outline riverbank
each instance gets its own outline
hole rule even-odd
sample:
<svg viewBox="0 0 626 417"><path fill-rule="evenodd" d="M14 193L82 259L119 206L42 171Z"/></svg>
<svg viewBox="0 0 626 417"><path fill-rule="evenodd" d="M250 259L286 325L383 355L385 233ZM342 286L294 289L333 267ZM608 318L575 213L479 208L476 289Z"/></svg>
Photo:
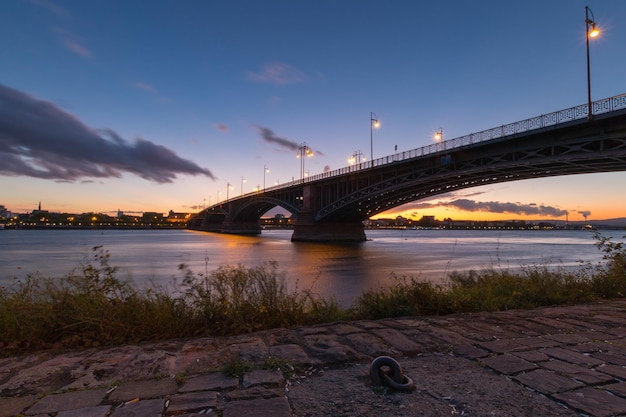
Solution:
<svg viewBox="0 0 626 417"><path fill-rule="evenodd" d="M591 265L579 271L551 270L541 266L529 267L515 273L505 269L486 269L479 272L451 273L445 285L398 276L393 285L365 292L348 308L341 307L334 299L325 298L308 291L292 292L288 288L276 262L269 262L257 267L223 266L212 272L195 273L181 264L180 271L182 277L175 295L165 288L155 287L139 290L117 276L117 268L109 264L109 254L101 247L92 248L94 261L83 265L82 270L62 278L30 277L15 288L0 288L0 345L4 354L50 348L88 347L123 344L202 335L211 336L242 334L265 329L299 326L338 321L452 314L462 312L494 311L580 303L626 296L626 252L622 243L597 235L597 245L604 255L604 265Z"/></svg>
<svg viewBox="0 0 626 417"><path fill-rule="evenodd" d="M100 416L162 415L181 414L192 416L210 413L222 417L240 416L313 417L332 415L350 417L366 415L391 416L489 415L508 416L577 416L582 414L604 417L626 415L626 351L624 347L626 314L626 299L579 305L499 312L328 323L316 326L268 330L239 336L188 338L107 348L42 352L0 359L0 417L10 417L15 415ZM397 359L404 371L416 384L415 391L403 392L373 387L368 375L370 361L381 354Z"/></svg>

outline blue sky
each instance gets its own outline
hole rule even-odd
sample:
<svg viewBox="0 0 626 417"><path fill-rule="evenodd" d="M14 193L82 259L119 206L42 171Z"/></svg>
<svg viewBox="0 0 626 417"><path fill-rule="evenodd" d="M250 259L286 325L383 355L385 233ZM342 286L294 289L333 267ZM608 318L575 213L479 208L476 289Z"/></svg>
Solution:
<svg viewBox="0 0 626 417"><path fill-rule="evenodd" d="M0 203L14 212L29 212L39 204L52 212L191 211L226 197L248 192L264 183L268 186L300 177L300 163L293 148L304 142L316 152L304 167L312 175L346 166L349 157L359 151L370 158L370 112L374 112L382 126L373 132L374 158L431 144L438 128L450 139L586 102L585 5L590 7L603 34L591 44L593 100L626 93L624 72L626 36L626 2L619 0L590 1L564 0L514 2L496 1L313 1L7 0L0 2L0 143ZM585 175L514 182L464 190L400 208L388 214L461 218L562 218L605 218L626 216L623 193L626 173Z"/></svg>

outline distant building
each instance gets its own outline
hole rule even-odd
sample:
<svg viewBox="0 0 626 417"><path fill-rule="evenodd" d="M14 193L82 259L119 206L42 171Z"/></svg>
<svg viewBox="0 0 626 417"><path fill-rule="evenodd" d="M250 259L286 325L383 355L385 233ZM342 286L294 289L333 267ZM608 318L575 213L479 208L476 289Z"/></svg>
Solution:
<svg viewBox="0 0 626 417"><path fill-rule="evenodd" d="M154 223L161 222L165 220L163 213L151 212L144 212L142 217L142 221L146 223Z"/></svg>
<svg viewBox="0 0 626 417"><path fill-rule="evenodd" d="M11 214L6 208L4 205L0 205L0 218L9 218Z"/></svg>
<svg viewBox="0 0 626 417"><path fill-rule="evenodd" d="M177 213L172 211L174 210L170 210L167 217L167 222L172 223L183 223L187 222L190 218L191 217L191 213Z"/></svg>

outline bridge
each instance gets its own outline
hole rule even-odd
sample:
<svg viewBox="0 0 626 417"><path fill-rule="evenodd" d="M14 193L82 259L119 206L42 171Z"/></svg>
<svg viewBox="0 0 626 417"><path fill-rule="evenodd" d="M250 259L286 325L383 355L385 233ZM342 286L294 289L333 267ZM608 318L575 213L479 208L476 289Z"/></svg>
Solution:
<svg viewBox="0 0 626 417"><path fill-rule="evenodd" d="M406 203L461 189L490 184L536 178L576 174L626 171L626 94L592 102L592 118L587 104L566 109L369 161L230 199L202 210L189 221L188 229L237 234L261 234L260 217L274 207L279 206L291 212L295 219L292 241L366 241L363 221L377 214Z"/></svg>

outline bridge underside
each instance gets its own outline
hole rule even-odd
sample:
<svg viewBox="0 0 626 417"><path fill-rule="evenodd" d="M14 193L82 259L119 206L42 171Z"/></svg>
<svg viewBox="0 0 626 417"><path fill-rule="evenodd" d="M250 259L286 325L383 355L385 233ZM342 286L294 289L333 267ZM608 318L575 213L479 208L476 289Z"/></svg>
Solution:
<svg viewBox="0 0 626 417"><path fill-rule="evenodd" d="M201 220L196 220L196 229L226 233L257 234L261 232L259 218L272 207L282 206L296 217L292 241L366 241L363 221L375 215L406 203L461 189L501 182L555 176L589 173L626 171L626 111L608 118L597 118L592 121L580 120L566 124L463 146L396 162L392 161L382 165L262 193L257 196L229 202L225 208L208 208Z"/></svg>

